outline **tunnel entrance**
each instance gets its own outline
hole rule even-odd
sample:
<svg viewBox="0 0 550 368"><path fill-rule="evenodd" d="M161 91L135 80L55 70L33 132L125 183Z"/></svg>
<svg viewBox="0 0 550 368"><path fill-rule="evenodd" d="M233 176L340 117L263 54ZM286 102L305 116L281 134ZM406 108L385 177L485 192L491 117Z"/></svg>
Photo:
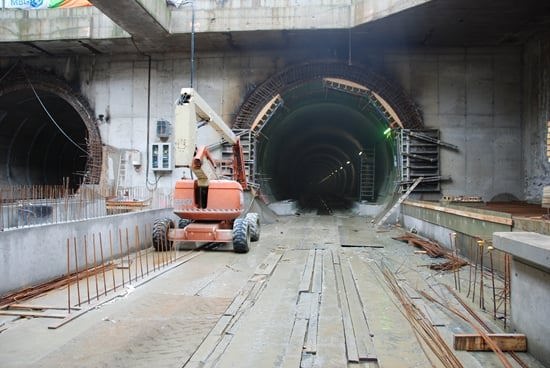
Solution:
<svg viewBox="0 0 550 368"><path fill-rule="evenodd" d="M263 194L271 201L297 200L302 208L331 209L348 208L358 201L374 204L384 203L393 195L396 181L399 177L396 158L397 152L392 134L394 128L418 128L422 126L421 116L410 99L380 76L368 70L339 63L317 63L292 67L271 78L255 90L242 107L235 121L234 128L250 129L255 138L255 181L259 184Z"/></svg>
<svg viewBox="0 0 550 368"><path fill-rule="evenodd" d="M0 74L6 76L0 83L0 156L0 185L60 185L68 178L70 187L75 188L82 183L93 184L99 182L101 163L101 146L98 129L91 111L83 97L77 93L61 79L50 75L42 75L36 71L26 70L21 66Z"/></svg>

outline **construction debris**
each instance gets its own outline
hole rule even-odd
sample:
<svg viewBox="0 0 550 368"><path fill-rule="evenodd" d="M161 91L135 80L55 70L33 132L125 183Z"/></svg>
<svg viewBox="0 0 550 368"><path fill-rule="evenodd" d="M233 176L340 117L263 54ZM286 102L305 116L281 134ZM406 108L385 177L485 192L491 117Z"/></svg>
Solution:
<svg viewBox="0 0 550 368"><path fill-rule="evenodd" d="M382 271L389 288L401 304L403 308L405 318L407 319L417 334L441 362L446 367L454 367L458 368L463 366L457 357L446 343L437 329L425 315L412 301L405 291L401 288L396 279L394 274L385 266Z"/></svg>
<svg viewBox="0 0 550 368"><path fill-rule="evenodd" d="M402 241L421 249L432 258L447 258L448 262L431 264L429 267L434 270L449 271L454 271L468 264L468 263L437 243L412 233L408 232L404 235L392 238L395 240Z"/></svg>

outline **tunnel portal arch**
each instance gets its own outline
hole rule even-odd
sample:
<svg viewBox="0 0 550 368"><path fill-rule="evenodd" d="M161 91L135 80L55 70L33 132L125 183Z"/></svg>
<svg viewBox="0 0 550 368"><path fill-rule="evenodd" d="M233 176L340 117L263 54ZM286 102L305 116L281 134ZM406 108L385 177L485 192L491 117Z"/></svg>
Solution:
<svg viewBox="0 0 550 368"><path fill-rule="evenodd" d="M71 178L69 184L74 188L81 184L98 184L101 176L102 146L99 130L93 113L85 98L63 79L55 75L19 64L14 64L11 68L1 73L0 86L0 149L2 153L0 161L1 185L60 185L65 177Z"/></svg>
<svg viewBox="0 0 550 368"><path fill-rule="evenodd" d="M346 206L357 199L375 203L385 202L393 193L397 176L397 161L395 144L384 133L389 128L419 129L423 127L421 112L401 88L369 69L338 62L319 62L292 66L272 76L255 89L248 97L239 110L234 121L233 128L251 130L255 143L254 175L264 194L271 200L295 199L301 202L302 206L318 207L320 202L335 201Z"/></svg>

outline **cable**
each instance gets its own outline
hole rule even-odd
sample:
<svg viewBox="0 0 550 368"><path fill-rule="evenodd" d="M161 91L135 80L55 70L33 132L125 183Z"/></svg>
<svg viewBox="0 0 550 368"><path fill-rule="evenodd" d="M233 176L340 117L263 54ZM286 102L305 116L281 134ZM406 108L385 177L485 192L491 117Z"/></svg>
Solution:
<svg viewBox="0 0 550 368"><path fill-rule="evenodd" d="M144 52L138 47L133 37L131 37L132 44L138 52L140 54L148 58L148 62L147 99L147 114L146 121L147 119L146 140L146 163L145 184L147 189L152 192L157 189L157 186L161 176L155 176L155 181L150 183L149 178L149 164L150 142L150 130L151 108L151 77L152 59L151 55Z"/></svg>
<svg viewBox="0 0 550 368"><path fill-rule="evenodd" d="M49 112L40 98L36 91L27 74L25 70L23 70L27 81L31 87L31 88L33 92L43 109L46 113L50 119L62 134L76 147L83 152L89 157L89 153L81 147L69 136L65 133L65 132L58 124Z"/></svg>
<svg viewBox="0 0 550 368"><path fill-rule="evenodd" d="M18 61L10 67L8 71L6 71L6 73L0 78L0 82L2 82L13 70L18 64L19 66L19 61Z"/></svg>

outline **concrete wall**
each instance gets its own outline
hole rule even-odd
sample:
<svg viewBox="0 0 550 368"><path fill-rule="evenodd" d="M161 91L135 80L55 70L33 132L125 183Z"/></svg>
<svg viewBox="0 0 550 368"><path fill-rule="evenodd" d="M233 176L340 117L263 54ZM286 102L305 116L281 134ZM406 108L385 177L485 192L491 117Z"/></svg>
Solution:
<svg viewBox="0 0 550 368"><path fill-rule="evenodd" d="M441 129L441 139L459 146L459 152L441 149L441 174L452 176L452 182L443 184L442 193L453 195L481 195L486 201L500 194L508 193L523 199L523 181L517 174L522 171L521 128L521 50L515 48L489 49L381 50L356 55L356 63L369 65L399 85L414 98L423 111L426 126ZM84 90L96 112L110 116L110 122L99 126L105 143L121 148L134 148L145 152L147 89L147 60L96 60L93 64L83 63L81 69ZM256 52L240 55L230 53L220 54L200 54L197 64L196 88L222 117L226 122L231 122L247 94L266 79L286 66L312 59L310 54L295 53L287 55ZM151 114L153 123L159 118L173 119L173 103L181 87L188 85L189 61L174 56L153 61ZM170 177L163 177L160 185L172 186ZM133 172L134 180L141 181L144 173ZM328 57L328 52L318 51L318 58ZM154 125L149 129L154 139Z"/></svg>
<svg viewBox="0 0 550 368"><path fill-rule="evenodd" d="M411 95L423 112L426 126L440 129L442 139L460 147L458 152L441 149L441 174L452 176L452 182L442 184L442 193L452 195L481 195L485 201L505 192L521 199L524 193L523 180L518 173L522 172L521 77L521 49L512 48L452 49L363 49L354 53L353 63L370 67L398 85ZM98 122L103 144L122 149L138 149L145 160L147 148L147 101L148 59L139 55L81 58L72 64L78 72L78 83L96 114L109 117L108 121ZM247 95L269 77L288 66L309 61L334 59L341 50L313 49L287 52L197 53L195 87L227 123L231 122ZM190 61L181 55L153 55L151 74L151 123L149 130L151 141L155 142L155 122L162 117L173 122L174 102L181 88L189 85ZM145 182L146 168L143 164L139 169L130 171L127 175L133 186L141 185ZM38 67L70 65L62 60L40 58L25 61ZM181 170L160 176L159 187L172 188L175 179L183 176ZM109 161L108 181L113 182L116 174L112 168L118 160L114 157ZM150 173L149 180L155 180Z"/></svg>
<svg viewBox="0 0 550 368"><path fill-rule="evenodd" d="M550 352L548 349L548 334L550 331L550 314L543 312L550 304L550 274L549 270L543 270L533 267L515 258L512 259L511 286L512 290L511 295L511 311L512 329L520 333L525 333L528 338L528 348L529 352L547 366L550 365Z"/></svg>
<svg viewBox="0 0 550 368"><path fill-rule="evenodd" d="M96 237L97 254L99 254L99 234L102 234L104 254L110 255L108 236L110 231L113 236L114 253L119 254L118 229L122 229L124 235L126 227L129 232L129 243L132 249L134 245L134 233L136 224L140 230L140 239L143 247L150 245L150 239L146 239L142 233L145 225L150 226L156 218L170 217L172 213L171 209L162 209L117 215L81 221L33 227L31 231L26 228L0 232L0 267L2 278L0 285L0 295L15 290L53 279L67 273L67 238L71 239L71 263L74 272L74 255L72 239L76 237L80 270L84 264L84 244L83 237L86 236L88 240L88 255L92 254L92 237L94 233ZM125 234L123 240L125 246Z"/></svg>
<svg viewBox="0 0 550 368"><path fill-rule="evenodd" d="M524 73L523 78L524 82L523 89L524 112L523 119L523 153L525 164L524 168L525 184L525 196L528 201L541 202L543 186L550 185L550 164L546 156L546 145L547 123L550 119L550 61L550 37L546 37L532 40L526 45L524 53Z"/></svg>
<svg viewBox="0 0 550 368"><path fill-rule="evenodd" d="M225 32L269 30L314 29L339 29L352 27L382 18L432 0L253 0L226 0L222 1L194 0L196 21L195 32ZM129 38L129 34L95 8L79 8L75 9L36 10L26 11L6 9L0 12L0 18L4 32L0 32L0 41L5 42L15 41L60 40L82 39ZM187 4L178 9L168 8L163 0L138 0L139 4L151 15L150 22L156 21L172 34L189 33L191 29L191 7ZM129 17L122 7L114 11L117 19Z"/></svg>
<svg viewBox="0 0 550 368"><path fill-rule="evenodd" d="M511 307L511 325L513 330L526 335L528 340L528 351L546 366L550 365L550 351L548 347L548 336L550 332L550 315L544 312L550 303L550 237L531 232L499 232L494 234L493 241L495 248L512 255L510 303Z"/></svg>
<svg viewBox="0 0 550 368"><path fill-rule="evenodd" d="M518 198L523 198L523 182L518 173L522 171L521 79L522 61L520 48L466 48L460 49L418 50L406 52L387 53L383 59L383 68L411 95L421 108L427 127L440 129L442 140L459 146L459 152L441 148L441 174L451 176L452 182L442 184L442 193L449 195L480 195L486 201L500 194L509 193Z"/></svg>

